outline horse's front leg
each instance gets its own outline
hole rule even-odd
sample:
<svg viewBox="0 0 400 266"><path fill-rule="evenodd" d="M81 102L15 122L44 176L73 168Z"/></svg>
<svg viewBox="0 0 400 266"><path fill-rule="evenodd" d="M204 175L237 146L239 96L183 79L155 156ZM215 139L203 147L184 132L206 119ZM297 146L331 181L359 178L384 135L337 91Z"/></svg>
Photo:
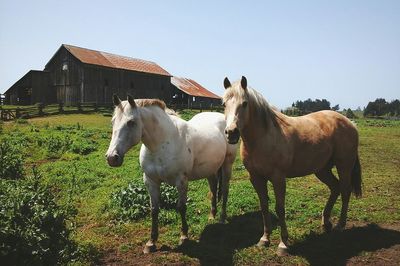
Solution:
<svg viewBox="0 0 400 266"><path fill-rule="evenodd" d="M225 166L224 164L222 171L221 170L222 178L222 208L221 215L220 219L221 223L224 223L227 217L227 206L229 190L230 180L232 172L232 165L226 164Z"/></svg>
<svg viewBox="0 0 400 266"><path fill-rule="evenodd" d="M209 220L214 220L217 212L217 206L216 208L217 202L217 178L219 178L215 175L213 175L207 178L209 185L211 197L211 208L209 216Z"/></svg>
<svg viewBox="0 0 400 266"><path fill-rule="evenodd" d="M263 246L267 246L270 244L271 222L271 221L268 209L268 200L267 183L267 179L262 177L251 175L250 180L253 186L256 191L259 198L260 207L263 219L264 231L263 235L260 239L257 245L261 247Z"/></svg>
<svg viewBox="0 0 400 266"><path fill-rule="evenodd" d="M153 180L144 175L144 181L150 195L151 215L152 220L151 237L149 241L147 242L143 251L144 253L148 253L156 251L156 242L158 239L158 216L159 212L160 190L160 183Z"/></svg>
<svg viewBox="0 0 400 266"><path fill-rule="evenodd" d="M271 179L271 181L273 185L276 201L275 210L278 217L279 221L281 236L281 240L277 250L277 254L281 256L286 255L288 251L288 233L285 218L285 201L286 185L286 181L284 176L281 175Z"/></svg>
<svg viewBox="0 0 400 266"><path fill-rule="evenodd" d="M188 226L186 218L186 205L187 199L188 181L186 177L182 177L177 180L177 184L176 184L179 196L178 202L177 205L177 209L180 214L182 223L180 240L179 244L181 245L185 243L185 242L188 238Z"/></svg>

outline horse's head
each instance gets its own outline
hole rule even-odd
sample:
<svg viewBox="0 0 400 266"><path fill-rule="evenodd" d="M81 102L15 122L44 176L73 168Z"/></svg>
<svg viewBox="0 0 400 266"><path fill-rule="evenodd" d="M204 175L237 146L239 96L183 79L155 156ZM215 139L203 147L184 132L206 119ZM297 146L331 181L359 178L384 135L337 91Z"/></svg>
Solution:
<svg viewBox="0 0 400 266"><path fill-rule="evenodd" d="M241 80L231 84L227 77L224 81L225 92L223 98L223 103L225 107L225 117L227 126L226 127L225 132L227 139L230 144L234 144L239 141L240 133L249 117L248 102L247 81L243 75Z"/></svg>
<svg viewBox="0 0 400 266"><path fill-rule="evenodd" d="M142 122L139 113L138 108L133 98L129 94L126 101L122 101L115 95L113 95L113 102L115 106L114 114L112 120L112 138L108 150L106 154L106 158L109 165L113 167L117 167L122 165L124 156L127 151L133 146L139 143L141 139L142 133Z"/></svg>

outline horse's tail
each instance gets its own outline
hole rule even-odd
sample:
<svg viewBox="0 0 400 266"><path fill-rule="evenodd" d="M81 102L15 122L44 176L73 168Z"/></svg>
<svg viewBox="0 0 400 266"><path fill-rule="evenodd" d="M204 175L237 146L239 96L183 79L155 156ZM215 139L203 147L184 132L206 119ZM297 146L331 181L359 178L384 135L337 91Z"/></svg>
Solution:
<svg viewBox="0 0 400 266"><path fill-rule="evenodd" d="M351 180L352 190L355 196L358 198L362 196L362 186L361 171L361 167L359 159L359 156L357 155L356 161L353 167L351 175Z"/></svg>
<svg viewBox="0 0 400 266"><path fill-rule="evenodd" d="M223 171L222 166L221 166L218 171L217 176L218 181L217 182L217 202L221 202L220 201L222 197L222 191L223 179L222 181L223 177Z"/></svg>

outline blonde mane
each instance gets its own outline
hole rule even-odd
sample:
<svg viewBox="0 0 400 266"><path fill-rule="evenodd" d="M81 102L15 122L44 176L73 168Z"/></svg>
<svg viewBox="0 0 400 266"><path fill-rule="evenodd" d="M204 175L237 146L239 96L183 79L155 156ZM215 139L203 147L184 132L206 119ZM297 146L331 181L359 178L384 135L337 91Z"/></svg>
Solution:
<svg viewBox="0 0 400 266"><path fill-rule="evenodd" d="M166 114L171 115L178 117L180 117L179 114L174 111L174 110L167 108L165 102L159 99L135 99L135 102L138 107L144 107L155 106L160 108L166 112ZM127 100L126 103L122 102L122 108L115 108L113 116L113 119L117 114L121 114L124 112L123 111L128 104ZM123 112L118 112L118 111L122 111Z"/></svg>
<svg viewBox="0 0 400 266"><path fill-rule="evenodd" d="M236 81L238 82L233 83L231 87L227 90L223 97L224 102L231 98L243 99L243 101L248 101L251 113L256 117L261 120L264 127L268 127L268 119L270 119L275 127L279 127L278 121L284 122L281 116L281 114L276 108L271 106L260 93L253 89L254 88L249 87L245 90L240 86L240 81Z"/></svg>
<svg viewBox="0 0 400 266"><path fill-rule="evenodd" d="M165 102L159 99L136 99L135 102L138 105L136 106L142 107L153 106L157 106L164 110L166 109L166 105Z"/></svg>

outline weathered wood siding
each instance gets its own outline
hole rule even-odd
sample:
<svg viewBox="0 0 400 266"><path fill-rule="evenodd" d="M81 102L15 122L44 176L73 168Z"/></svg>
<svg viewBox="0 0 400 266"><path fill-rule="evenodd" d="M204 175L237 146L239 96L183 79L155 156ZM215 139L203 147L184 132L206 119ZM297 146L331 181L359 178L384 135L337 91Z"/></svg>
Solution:
<svg viewBox="0 0 400 266"><path fill-rule="evenodd" d="M125 98L129 94L136 98L159 98L165 101L169 101L172 97L172 93L170 81L170 77L152 74L122 70L90 65L85 65L84 70L84 84L83 99L87 102L96 102L100 104L108 104L112 102L112 94L115 93L121 98Z"/></svg>
<svg viewBox="0 0 400 266"><path fill-rule="evenodd" d="M45 67L45 70L51 72L51 88L49 89L56 91L56 96L57 102L61 102L67 105L72 105L77 103L81 101L80 94L80 88L82 81L82 63L73 56L63 47L61 47ZM63 68L66 64L67 69Z"/></svg>
<svg viewBox="0 0 400 266"><path fill-rule="evenodd" d="M112 94L115 93L124 99L128 93L137 98L158 98L167 102L171 101L173 93L170 81L170 77L160 75L117 69L82 63L78 60L65 48L61 47L46 66L45 70L51 72L51 81L52 85L50 89L56 91L57 97L56 102L62 102L66 105L74 105L78 102L95 102L99 104L111 104L112 100ZM63 69L63 65L67 65L68 70Z"/></svg>
<svg viewBox="0 0 400 266"><path fill-rule="evenodd" d="M49 85L50 81L49 79L50 73L41 71L31 70L26 74L19 80L6 92L6 96L5 101L7 104L18 105L29 105L34 104L39 102L47 104L53 102L55 97L54 96L49 89Z"/></svg>

